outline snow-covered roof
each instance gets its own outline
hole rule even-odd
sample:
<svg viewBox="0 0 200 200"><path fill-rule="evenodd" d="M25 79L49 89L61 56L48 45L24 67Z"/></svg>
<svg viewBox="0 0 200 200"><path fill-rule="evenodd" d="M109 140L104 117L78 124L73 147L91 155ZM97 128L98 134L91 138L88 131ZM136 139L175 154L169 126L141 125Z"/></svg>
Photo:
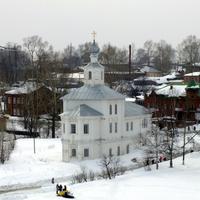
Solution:
<svg viewBox="0 0 200 200"><path fill-rule="evenodd" d="M172 80L176 78L176 72L174 72L165 76L159 77L140 77L136 79L134 79L134 81L138 81L142 80L149 81L153 81L157 83L158 84L162 84L172 82ZM177 82L181 82L183 80L176 81L178 80L174 80Z"/></svg>
<svg viewBox="0 0 200 200"><path fill-rule="evenodd" d="M95 116L103 116L103 114L96 110L85 104L82 104L77 106L71 110L69 110L61 114L61 116L76 117L80 117Z"/></svg>
<svg viewBox="0 0 200 200"><path fill-rule="evenodd" d="M134 98L126 97L125 101L130 102L135 102L136 100L136 98Z"/></svg>
<svg viewBox="0 0 200 200"><path fill-rule="evenodd" d="M160 71L152 67L146 66L145 66L139 70L142 72L154 72L152 73L160 72Z"/></svg>
<svg viewBox="0 0 200 200"><path fill-rule="evenodd" d="M37 87L35 82L28 82L24 83L21 87L16 87L4 93L7 94L26 94L34 91L38 88L40 87Z"/></svg>
<svg viewBox="0 0 200 200"><path fill-rule="evenodd" d="M125 102L125 117L138 116L142 115L149 114L148 110L146 108L135 103L127 102Z"/></svg>
<svg viewBox="0 0 200 200"><path fill-rule="evenodd" d="M68 78L77 79L84 79L84 73L70 73Z"/></svg>
<svg viewBox="0 0 200 200"><path fill-rule="evenodd" d="M193 72L191 73L186 74L183 76L200 76L200 72Z"/></svg>
<svg viewBox="0 0 200 200"><path fill-rule="evenodd" d="M125 96L115 91L104 85L85 85L81 87L62 97L63 100L104 100L121 99L125 99Z"/></svg>
<svg viewBox="0 0 200 200"><path fill-rule="evenodd" d="M188 85L176 85L170 86L171 85L167 86L155 91L157 93L155 94L162 95L163 95L171 97L186 96L186 90L185 90L187 86Z"/></svg>

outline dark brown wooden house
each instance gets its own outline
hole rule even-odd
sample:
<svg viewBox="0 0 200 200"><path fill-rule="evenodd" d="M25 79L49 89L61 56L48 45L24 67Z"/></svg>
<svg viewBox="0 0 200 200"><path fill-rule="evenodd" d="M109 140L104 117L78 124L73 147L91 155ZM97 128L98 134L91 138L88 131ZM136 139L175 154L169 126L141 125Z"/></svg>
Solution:
<svg viewBox="0 0 200 200"><path fill-rule="evenodd" d="M26 83L20 87L5 92L4 101L4 107L5 105L4 112L7 114L13 116L23 117L25 112L26 112L28 106L31 107L36 110L37 108L37 114L39 115L48 113L49 109L51 109L51 102L53 95L51 90L47 87L43 85L38 85L36 88L36 84L32 82L30 83Z"/></svg>

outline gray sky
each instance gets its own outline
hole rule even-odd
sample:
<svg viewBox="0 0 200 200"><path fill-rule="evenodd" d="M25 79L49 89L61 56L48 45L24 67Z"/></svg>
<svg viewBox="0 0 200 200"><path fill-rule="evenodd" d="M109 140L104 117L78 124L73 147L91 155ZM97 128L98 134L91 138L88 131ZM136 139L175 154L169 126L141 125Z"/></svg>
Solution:
<svg viewBox="0 0 200 200"><path fill-rule="evenodd" d="M150 39L157 41L163 39L175 46L187 36L193 34L200 38L200 0L0 0L0 45L4 45L8 42L16 42L22 45L22 38L34 35L38 35L50 43L58 50L62 50L67 44L71 43L76 46L82 43L87 42L92 40L91 33L94 29L97 33L96 41L101 45L108 42L119 47L126 47L130 43L135 43L137 48L142 46L144 41Z"/></svg>

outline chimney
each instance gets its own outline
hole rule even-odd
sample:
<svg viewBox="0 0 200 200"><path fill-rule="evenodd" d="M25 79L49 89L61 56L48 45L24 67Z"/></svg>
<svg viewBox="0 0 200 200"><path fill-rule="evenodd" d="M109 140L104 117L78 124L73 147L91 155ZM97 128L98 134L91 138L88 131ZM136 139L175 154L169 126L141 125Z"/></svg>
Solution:
<svg viewBox="0 0 200 200"><path fill-rule="evenodd" d="M129 77L131 80L131 45L129 45Z"/></svg>

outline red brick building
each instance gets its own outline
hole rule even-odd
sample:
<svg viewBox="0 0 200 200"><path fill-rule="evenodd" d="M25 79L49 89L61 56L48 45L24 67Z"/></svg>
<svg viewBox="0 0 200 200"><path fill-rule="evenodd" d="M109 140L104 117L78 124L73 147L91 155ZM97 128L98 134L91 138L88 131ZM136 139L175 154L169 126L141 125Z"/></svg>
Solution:
<svg viewBox="0 0 200 200"><path fill-rule="evenodd" d="M152 91L150 95L145 95L144 105L152 111L153 115L153 117L163 118L168 117L175 117L177 124L183 124L185 120L190 121L190 123L193 123L197 121L199 116L200 106L200 89L199 85L194 82L196 81L192 81L187 85L177 85L167 86L163 88L156 91Z"/></svg>
<svg viewBox="0 0 200 200"><path fill-rule="evenodd" d="M200 83L200 72L192 72L194 73L185 74L184 77L184 82L187 83L193 80L197 83Z"/></svg>

